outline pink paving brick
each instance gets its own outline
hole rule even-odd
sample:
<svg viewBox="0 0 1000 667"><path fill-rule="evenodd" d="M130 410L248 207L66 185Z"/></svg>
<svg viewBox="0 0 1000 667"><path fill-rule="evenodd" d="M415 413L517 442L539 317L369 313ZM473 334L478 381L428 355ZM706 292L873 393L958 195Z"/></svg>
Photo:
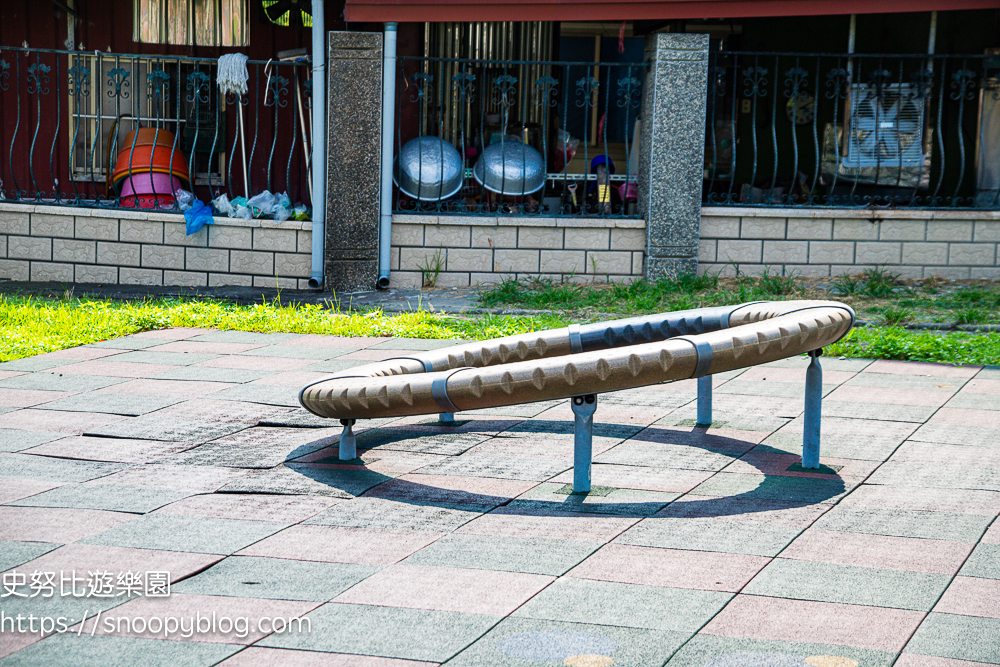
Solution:
<svg viewBox="0 0 1000 667"><path fill-rule="evenodd" d="M739 381L765 381L784 382L805 384L806 364L800 369L789 368L751 367L738 376ZM840 384L849 380L855 376L855 372L835 371L823 369L823 384Z"/></svg>
<svg viewBox="0 0 1000 667"><path fill-rule="evenodd" d="M678 588L714 591L738 592L772 559L762 557L723 553L654 548L614 544L607 544L569 572L568 576L586 579Z"/></svg>
<svg viewBox="0 0 1000 667"><path fill-rule="evenodd" d="M401 564L397 564L376 573L335 598L332 602L398 607L500 616L507 615L554 581L555 577L544 575Z"/></svg>
<svg viewBox="0 0 1000 667"><path fill-rule="evenodd" d="M1000 467L1000 449L988 447L980 447L921 442L917 441L906 441L896 450L889 460L891 462L911 462L916 461L945 464L962 465L977 467L982 466ZM1000 440L1000 433L998 433L998 440Z"/></svg>
<svg viewBox="0 0 1000 667"><path fill-rule="evenodd" d="M846 497L839 502L839 506L854 508L887 508L922 511L933 511L974 514L1000 514L1000 493L990 491L888 486L876 485L864 485L855 489Z"/></svg>
<svg viewBox="0 0 1000 667"><path fill-rule="evenodd" d="M223 556L206 554L81 544L68 544L37 558L18 568L22 570L72 573L85 573L91 571L109 571L117 574L121 572L144 572L155 571L168 572L173 583L199 572L222 560Z"/></svg>
<svg viewBox="0 0 1000 667"><path fill-rule="evenodd" d="M283 371L292 370L317 362L313 359L300 359L238 355L231 355L198 363L191 366L192 368L203 367L221 368L245 370L274 371Z"/></svg>
<svg viewBox="0 0 1000 667"><path fill-rule="evenodd" d="M303 521L338 503L341 499L319 496L265 495L243 494L204 494L189 497L158 509L156 513L212 518L264 521L291 524Z"/></svg>
<svg viewBox="0 0 1000 667"><path fill-rule="evenodd" d="M924 612L843 604L795 600L744 595L738 595L700 631L704 634L753 639L800 642L806 639L811 643L854 647L896 652L901 650L924 617Z"/></svg>
<svg viewBox="0 0 1000 667"><path fill-rule="evenodd" d="M74 392L45 391L4 388L0 388L0 407L25 408L31 407L74 395Z"/></svg>
<svg viewBox="0 0 1000 667"><path fill-rule="evenodd" d="M513 510L501 507L491 512L481 516L459 528L455 533L490 536L525 537L538 537L607 543L639 521L639 518L619 517L608 515L553 511L533 511Z"/></svg>
<svg viewBox="0 0 1000 667"><path fill-rule="evenodd" d="M22 453L71 459L132 463L146 463L194 447L196 443L188 443L129 439L107 438L84 436L70 436L34 447Z"/></svg>
<svg viewBox="0 0 1000 667"><path fill-rule="evenodd" d="M902 653L896 660L893 667L996 667L985 663L968 661L909 653Z"/></svg>
<svg viewBox="0 0 1000 667"><path fill-rule="evenodd" d="M621 410L618 404L606 404L601 406L602 411L613 411L613 416L609 415L604 418L614 423L623 425L645 427L650 425L677 409L671 405L665 405L661 407L641 405L629 406L628 410ZM557 421L573 421L574 417L568 401L543 411L535 416L534 419Z"/></svg>
<svg viewBox="0 0 1000 667"><path fill-rule="evenodd" d="M747 451L770 435L771 431L751 431L723 428L682 427L676 426L653 426L631 438L636 441L697 446L701 448L720 451Z"/></svg>
<svg viewBox="0 0 1000 667"><path fill-rule="evenodd" d="M129 417L99 413L78 412L30 409L24 409L0 415L0 428L45 431L80 435L86 431L127 419Z"/></svg>
<svg viewBox="0 0 1000 667"><path fill-rule="evenodd" d="M389 358L411 356L415 353L410 350L372 349L363 349L357 351L348 353L337 357L337 360L381 361Z"/></svg>
<svg viewBox="0 0 1000 667"><path fill-rule="evenodd" d="M952 392L894 388L890 390L882 388L847 385L838 388L824 397L824 400L899 405L910 405L938 407L944 404L953 396Z"/></svg>
<svg viewBox="0 0 1000 667"><path fill-rule="evenodd" d="M339 654L311 651L268 648L252 646L219 663L217 667L274 667L278 664L282 667L437 667L439 663L405 660L392 658Z"/></svg>
<svg viewBox="0 0 1000 667"><path fill-rule="evenodd" d="M127 486L171 488L189 491L193 493L211 493L236 480L244 477L249 473L245 470L208 466L153 464L133 467L86 483L87 484L113 484Z"/></svg>
<svg viewBox="0 0 1000 667"><path fill-rule="evenodd" d="M70 365L50 369L46 372L54 373L103 376L130 378L141 378L150 377L158 374L177 369L177 366L171 365L113 361L113 360L100 359L91 361L84 361Z"/></svg>
<svg viewBox="0 0 1000 667"><path fill-rule="evenodd" d="M0 380L4 380L10 378L26 374L26 372L20 371L0 371Z"/></svg>
<svg viewBox="0 0 1000 667"><path fill-rule="evenodd" d="M425 475L413 473L387 481L368 491L365 495L369 496L408 501L433 502L450 502L492 505L500 505L536 486L539 482L446 475Z"/></svg>
<svg viewBox="0 0 1000 667"><path fill-rule="evenodd" d="M820 464L830 466L842 466L835 475L827 473L787 471L788 467L801 463L801 455L772 452L761 452L753 451L745 454L739 459L732 462L724 470L728 473L742 473L820 479L839 479L860 481L866 478L879 466L880 462L850 459L820 458Z"/></svg>
<svg viewBox="0 0 1000 667"><path fill-rule="evenodd" d="M397 532L344 527L309 525L296 525L243 549L238 555L260 556L324 562L332 562L374 565L389 565L399 561L440 538L442 534L411 531Z"/></svg>
<svg viewBox="0 0 1000 667"><path fill-rule="evenodd" d="M593 464L592 469L592 485L665 492L685 493L690 491L713 475L714 472L709 471L657 468L607 464ZM556 482L573 483L573 470L568 470L549 481Z"/></svg>
<svg viewBox="0 0 1000 667"><path fill-rule="evenodd" d="M732 413L746 415L758 415L770 417L795 417L803 412L803 397L788 398L765 396L753 396L715 393L713 400L713 407L720 413Z"/></svg>
<svg viewBox="0 0 1000 667"><path fill-rule="evenodd" d="M95 634L177 641L191 641L190 637L184 638L179 631L164 636L163 626L149 630L146 623L154 619L176 618L185 627L197 622L198 617L207 618L205 627L209 627L213 616L219 621L224 617L231 619L248 618L246 633L237 628L224 633L225 625L206 632L195 632L198 642L237 644L249 645L270 634L272 619L299 618L318 606L322 603L251 598L178 594L174 593L166 598L144 598L135 599L107 612ZM95 621L90 621L83 627L88 633ZM113 621L113 632L107 632L108 621ZM135 632L137 622L145 632Z"/></svg>
<svg viewBox="0 0 1000 667"><path fill-rule="evenodd" d="M218 330L214 329L190 327L173 327L142 332L132 335L137 338L146 338L168 340L179 340L212 333L216 333Z"/></svg>
<svg viewBox="0 0 1000 667"><path fill-rule="evenodd" d="M981 539L981 542L989 543L1000 544L1000 521L994 521L993 523Z"/></svg>
<svg viewBox="0 0 1000 667"><path fill-rule="evenodd" d="M728 521L742 521L804 529L810 525L824 513L830 509L831 505L794 503L776 500L752 498L686 495L658 512L654 517L677 518L718 518Z"/></svg>
<svg viewBox="0 0 1000 667"><path fill-rule="evenodd" d="M1000 619L1000 580L994 579L957 576L952 580L947 589L933 610L935 612Z"/></svg>
<svg viewBox="0 0 1000 667"><path fill-rule="evenodd" d="M1000 396L1000 380L982 379L973 379L968 382L960 389L958 393L973 394L981 394L996 395Z"/></svg>
<svg viewBox="0 0 1000 667"><path fill-rule="evenodd" d="M1000 428L1000 411L953 408L944 407L939 409L928 421L929 424L944 424L961 426L972 425L980 427Z"/></svg>
<svg viewBox="0 0 1000 667"><path fill-rule="evenodd" d="M127 351L119 349L91 347L76 347L36 356L35 358L45 359L60 359L86 361L104 358L120 354Z"/></svg>
<svg viewBox="0 0 1000 667"><path fill-rule="evenodd" d="M234 383L192 381L182 381L155 379L137 379L97 390L95 393L127 394L192 398L199 397L229 388L238 385Z"/></svg>
<svg viewBox="0 0 1000 667"><path fill-rule="evenodd" d="M428 465L446 460L448 456L402 452L369 450L361 453L362 465L343 464L336 462L339 452L337 446L324 448L294 461L309 464L303 467L329 469L352 470L365 470L390 475L404 475L424 467ZM331 459L324 463L311 463L324 459Z"/></svg>
<svg viewBox="0 0 1000 667"><path fill-rule="evenodd" d="M133 519L137 515L106 511L86 509L0 506L0 540L57 543L64 544L78 541L109 529Z"/></svg>
<svg viewBox="0 0 1000 667"><path fill-rule="evenodd" d="M223 355L236 354L266 346L262 344L255 344L188 341L173 341L145 349L146 351L157 352L196 353L205 354L218 354Z"/></svg>
<svg viewBox="0 0 1000 667"><path fill-rule="evenodd" d="M63 485L61 482L54 482L35 480L11 478L4 478L0 484L0 504L4 504L9 503L53 489Z"/></svg>
<svg viewBox="0 0 1000 667"><path fill-rule="evenodd" d="M970 378L976 375L983 368L979 366L957 366L936 363L924 362L877 360L865 368L863 372L868 373L882 373L919 376L928 376Z"/></svg>
<svg viewBox="0 0 1000 667"><path fill-rule="evenodd" d="M253 381L248 384L261 384L275 386L299 387L328 378L332 374L312 371L295 371L293 370L267 376Z"/></svg>
<svg viewBox="0 0 1000 667"><path fill-rule="evenodd" d="M6 631L7 632L0 632L0 659L33 644L42 639L37 633L22 633Z"/></svg>
<svg viewBox="0 0 1000 667"><path fill-rule="evenodd" d="M975 545L971 543L830 531L810 529L798 537L781 553L782 557L802 560L936 574L955 574Z"/></svg>
<svg viewBox="0 0 1000 667"><path fill-rule="evenodd" d="M574 442L572 434L522 433L513 432L502 437L491 439L477 446L469 453L474 455L507 456L515 458L535 458L571 462L573 458ZM617 439L596 437L593 442L592 454L595 457L621 443Z"/></svg>
<svg viewBox="0 0 1000 667"><path fill-rule="evenodd" d="M390 337L344 337L309 334L278 343L278 345L287 346L322 347L361 349L392 340Z"/></svg>

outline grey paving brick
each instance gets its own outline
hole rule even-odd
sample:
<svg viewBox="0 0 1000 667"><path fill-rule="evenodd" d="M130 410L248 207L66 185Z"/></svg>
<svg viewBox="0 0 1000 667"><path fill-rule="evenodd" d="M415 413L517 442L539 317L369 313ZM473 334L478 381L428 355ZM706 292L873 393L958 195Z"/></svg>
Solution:
<svg viewBox="0 0 1000 667"><path fill-rule="evenodd" d="M266 418L259 422L260 426L288 427L301 428L327 428L338 426L340 421L317 416L300 407L290 412ZM357 426L363 425L367 427L373 426L372 421L390 421L388 420L360 420Z"/></svg>
<svg viewBox="0 0 1000 667"><path fill-rule="evenodd" d="M561 511L580 512L634 516L652 516L682 494L628 489L617 489L593 487L591 494L571 494L571 484L542 483L513 500L507 505L512 509L533 511Z"/></svg>
<svg viewBox="0 0 1000 667"><path fill-rule="evenodd" d="M804 665L803 659L812 656L831 656L853 660L867 667L891 667L897 654L893 652L844 646L838 646L800 642L788 642L697 634L680 649L667 663L668 667L749 667L753 665L781 665L780 656L788 656L789 665L793 657L798 659L798 665Z"/></svg>
<svg viewBox="0 0 1000 667"><path fill-rule="evenodd" d="M217 331L192 337L186 340L194 342L233 343L252 344L271 345L299 338L302 334L280 333L261 333L238 331Z"/></svg>
<svg viewBox="0 0 1000 667"><path fill-rule="evenodd" d="M533 537L511 537L464 535L451 534L446 536L415 553L404 561L409 564L460 568L506 571L559 576L564 574L596 550L601 544L591 542Z"/></svg>
<svg viewBox="0 0 1000 667"><path fill-rule="evenodd" d="M332 359L310 364L299 369L299 370L316 372L337 373L353 368L370 364L372 361L360 360L344 360Z"/></svg>
<svg viewBox="0 0 1000 667"><path fill-rule="evenodd" d="M423 467L419 469L420 474L451 475L533 481L545 481L552 478L571 467L572 463L534 458L510 458L486 455L467 454L463 456L450 457Z"/></svg>
<svg viewBox="0 0 1000 667"><path fill-rule="evenodd" d="M738 380L732 380L714 389L714 393L725 394L735 394L753 396L767 396L791 398L801 398L804 394L804 386L800 384L791 382L744 381ZM822 394L825 396L840 386L835 384L824 384Z"/></svg>
<svg viewBox="0 0 1000 667"><path fill-rule="evenodd" d="M207 570L173 585L172 593L326 602L382 568L375 566L351 564L311 562L269 558L232 556L217 563Z"/></svg>
<svg viewBox="0 0 1000 667"><path fill-rule="evenodd" d="M615 543L652 547L721 552L774 557L797 536L801 529L780 525L753 522L733 521L716 518L654 518L645 519L629 529L615 539Z"/></svg>
<svg viewBox="0 0 1000 667"><path fill-rule="evenodd" d="M36 406L37 409L113 414L131 416L136 416L154 412L168 406L183 402L185 398L129 394L99 393L85 393L60 399Z"/></svg>
<svg viewBox="0 0 1000 667"><path fill-rule="evenodd" d="M690 445L652 443L636 438L622 443L609 450L602 453L595 457L596 462L623 465L709 471L720 471L744 453L753 447L753 443L743 443L742 449L708 449Z"/></svg>
<svg viewBox="0 0 1000 667"><path fill-rule="evenodd" d="M38 542L0 541L0 572L17 567L43 555L57 548L62 545Z"/></svg>
<svg viewBox="0 0 1000 667"><path fill-rule="evenodd" d="M931 613L925 618L904 649L904 653L913 653L983 663L1000 664L1000 619L984 618L935 613Z"/></svg>
<svg viewBox="0 0 1000 667"><path fill-rule="evenodd" d="M900 486L1000 491L1000 468L944 464L929 464L923 461L897 462L890 461L882 464L869 478L866 482L874 484Z"/></svg>
<svg viewBox="0 0 1000 667"><path fill-rule="evenodd" d="M961 389L968 380L960 377L910 375L883 373L861 373L844 383L845 387L855 386L891 389L905 389L927 391L936 391L953 393Z"/></svg>
<svg viewBox="0 0 1000 667"><path fill-rule="evenodd" d="M480 667L486 665L500 667L545 667L561 664L572 664L566 661L576 656L595 656L590 664L613 664L596 661L601 657L612 659L615 665L627 665L637 667L660 667L671 654L689 637L688 633L576 623L509 617L457 656L448 662L449 667Z"/></svg>
<svg viewBox="0 0 1000 667"><path fill-rule="evenodd" d="M829 479L806 478L772 475L761 475L723 472L715 475L698 486L691 492L698 495L715 496L740 496L746 498L755 498L814 503L834 503L853 487L854 482L849 484L839 478Z"/></svg>
<svg viewBox="0 0 1000 667"><path fill-rule="evenodd" d="M978 541L994 517L983 515L892 509L868 509L864 510L836 507L820 517L813 526L818 529L891 536L973 542Z"/></svg>
<svg viewBox="0 0 1000 667"><path fill-rule="evenodd" d="M861 372L875 360L867 359L844 359L833 357L823 356L820 360L822 366L825 370L849 372ZM808 367L810 360L808 356L802 355L787 358L764 364L761 366L779 368L798 368L803 369Z"/></svg>
<svg viewBox="0 0 1000 667"><path fill-rule="evenodd" d="M144 515L88 538L83 543L100 545L160 550L218 554L231 554L284 528L286 524L270 522L194 517L156 513Z"/></svg>
<svg viewBox="0 0 1000 667"><path fill-rule="evenodd" d="M0 455L0 477L30 479L57 482L84 482L118 472L128 467L124 464L73 460L47 457L28 454L9 453Z"/></svg>
<svg viewBox="0 0 1000 667"><path fill-rule="evenodd" d="M127 378L52 373L38 372L9 378L0 382L0 387L6 388L70 392L88 392L128 381Z"/></svg>
<svg viewBox="0 0 1000 667"><path fill-rule="evenodd" d="M133 667L138 664L147 667L209 667L241 650L242 646L230 644L222 644L187 641L169 641L108 636L80 637L70 633L53 635L1 660L0 664L4 667L43 665L50 667Z"/></svg>
<svg viewBox="0 0 1000 667"><path fill-rule="evenodd" d="M722 609L732 596L728 593L700 591L589 580L564 577L556 581L516 610L512 616L570 622L587 622L595 624L693 633Z"/></svg>
<svg viewBox="0 0 1000 667"><path fill-rule="evenodd" d="M356 349L346 348L320 347L273 345L269 345L239 353L239 356L247 356L304 359L327 360L357 351Z"/></svg>
<svg viewBox="0 0 1000 667"><path fill-rule="evenodd" d="M85 484L68 484L9 504L17 506L77 508L92 509L143 514L188 496L189 492L172 489L149 487L138 487L110 484L89 485Z"/></svg>
<svg viewBox="0 0 1000 667"><path fill-rule="evenodd" d="M993 379L1000 380L1000 366L985 366L975 377L975 379Z"/></svg>
<svg viewBox="0 0 1000 667"><path fill-rule="evenodd" d="M490 438L488 434L463 432L445 432L428 428L411 428L405 429L384 428L370 430L356 434L358 449L380 449L457 456Z"/></svg>
<svg viewBox="0 0 1000 667"><path fill-rule="evenodd" d="M529 418L534 417L549 409L557 405L562 401L543 401L539 402L513 405L467 411L461 414L500 416Z"/></svg>
<svg viewBox="0 0 1000 667"><path fill-rule="evenodd" d="M112 360L119 362L157 364L180 366L186 366L218 358L222 355L209 354L154 351L133 351L115 355Z"/></svg>
<svg viewBox="0 0 1000 667"><path fill-rule="evenodd" d="M288 407L299 407L298 394L298 389L293 387L277 386L258 384L242 384L242 385L221 390L212 394L213 400L240 401Z"/></svg>
<svg viewBox="0 0 1000 667"><path fill-rule="evenodd" d="M996 579L1000 579L1000 544L982 543L977 545L964 564L959 573L964 576Z"/></svg>
<svg viewBox="0 0 1000 667"><path fill-rule="evenodd" d="M368 470L344 470L297 466L293 465L281 465L273 469L255 470L249 474L224 486L219 492L226 493L266 493L292 495L309 494L348 498L359 495L368 489L391 478Z"/></svg>
<svg viewBox="0 0 1000 667"><path fill-rule="evenodd" d="M141 350L150 347L154 347L165 343L161 339L127 336L98 342L83 347L91 347L103 349L132 350Z"/></svg>
<svg viewBox="0 0 1000 667"><path fill-rule="evenodd" d="M240 431L248 427L247 423L208 421L194 421L180 417L161 416L154 413L136 417L95 429L83 434L93 436L144 439L183 442L202 443Z"/></svg>
<svg viewBox="0 0 1000 667"><path fill-rule="evenodd" d="M256 645L336 653L356 654L438 662L446 661L484 634L501 619L484 615L347 604L329 603L307 614L314 628L323 628L322 632L269 635Z"/></svg>
<svg viewBox="0 0 1000 667"><path fill-rule="evenodd" d="M958 393L951 398L945 405L946 408L970 409L1000 411L1000 397L988 394L962 393Z"/></svg>
<svg viewBox="0 0 1000 667"><path fill-rule="evenodd" d="M468 504L416 504L380 498L356 498L347 502L339 503L304 522L310 524L390 530L410 530L435 533L449 533L493 508Z"/></svg>
<svg viewBox="0 0 1000 667"><path fill-rule="evenodd" d="M774 432L789 422L791 418L772 416L740 414L716 409L713 413L712 427L738 430ZM672 426L689 427L697 425L696 408L690 405L679 409L654 423L654 426Z"/></svg>
<svg viewBox="0 0 1000 667"><path fill-rule="evenodd" d="M906 422L923 422L930 418L938 409L937 407L927 406L874 404L842 401L825 401L822 408L824 416Z"/></svg>
<svg viewBox="0 0 1000 667"><path fill-rule="evenodd" d="M952 578L946 575L909 572L777 558L770 563L740 592L746 594L795 599L925 611L931 611Z"/></svg>
<svg viewBox="0 0 1000 667"><path fill-rule="evenodd" d="M972 446L984 446L993 445L1000 441L1000 433L999 429L977 426L945 424L923 424L908 438L915 441Z"/></svg>
<svg viewBox="0 0 1000 667"><path fill-rule="evenodd" d="M398 337L395 337L390 340L372 346L368 349L378 349L401 350L424 351L440 349L464 344L471 341L456 339L425 339Z"/></svg>
<svg viewBox="0 0 1000 667"><path fill-rule="evenodd" d="M321 449L322 445L293 448L283 444L269 445L237 444L222 438L162 459L162 463L190 465L203 465L253 469L270 469L294 458Z"/></svg>
<svg viewBox="0 0 1000 667"><path fill-rule="evenodd" d="M29 357L0 363L0 371L24 371L31 372L44 371L52 368L74 364L79 362L75 360L40 356L38 357Z"/></svg>
<svg viewBox="0 0 1000 667"><path fill-rule="evenodd" d="M15 452L27 449L59 439L67 437L67 434L63 433L9 429L0 429L0 452Z"/></svg>
<svg viewBox="0 0 1000 667"><path fill-rule="evenodd" d="M188 367L174 368L148 377L155 379L201 381L236 383L245 383L278 373L278 371L266 371L204 367Z"/></svg>

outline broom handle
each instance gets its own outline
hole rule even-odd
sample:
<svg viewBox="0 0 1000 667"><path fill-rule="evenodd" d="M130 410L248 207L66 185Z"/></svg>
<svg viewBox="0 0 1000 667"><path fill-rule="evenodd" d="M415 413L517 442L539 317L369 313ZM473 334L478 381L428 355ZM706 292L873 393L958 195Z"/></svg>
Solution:
<svg viewBox="0 0 1000 667"><path fill-rule="evenodd" d="M245 197L249 200L249 191L248 170L246 158L244 121L243 116L243 109L242 105L238 100L239 110L239 130L241 141L242 156L243 158L242 162L244 181L244 187Z"/></svg>
<svg viewBox="0 0 1000 667"><path fill-rule="evenodd" d="M307 163L307 170L308 186L310 197L310 201L313 201L313 193L312 172L311 155L308 142L302 102L300 84L297 71L296 74L296 93L298 105L298 113L301 126L302 141Z"/></svg>

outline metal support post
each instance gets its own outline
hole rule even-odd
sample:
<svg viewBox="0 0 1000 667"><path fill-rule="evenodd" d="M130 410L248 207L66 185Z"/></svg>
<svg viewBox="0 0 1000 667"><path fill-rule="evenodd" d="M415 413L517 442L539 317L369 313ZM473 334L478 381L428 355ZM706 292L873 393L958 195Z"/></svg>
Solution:
<svg viewBox="0 0 1000 667"><path fill-rule="evenodd" d="M591 489L592 439L593 437L593 418L597 405L596 394L573 397L571 405L575 417L574 432L574 472L573 493L588 493Z"/></svg>
<svg viewBox="0 0 1000 667"><path fill-rule="evenodd" d="M711 425L712 421L712 375L708 375L697 378L697 421L696 425L700 427L707 427Z"/></svg>
<svg viewBox="0 0 1000 667"><path fill-rule="evenodd" d="M449 413L443 412L438 414L439 422L446 424L454 424L455 420L454 413Z"/></svg>
<svg viewBox="0 0 1000 667"><path fill-rule="evenodd" d="M340 422L344 428L339 441L339 460L352 460L357 458L356 439L354 434L352 428L356 421L355 419L341 419Z"/></svg>
<svg viewBox="0 0 1000 667"><path fill-rule="evenodd" d="M809 352L811 360L806 373L803 431L802 468L815 469L819 468L821 421L822 385L822 370L819 359L822 353L822 348Z"/></svg>

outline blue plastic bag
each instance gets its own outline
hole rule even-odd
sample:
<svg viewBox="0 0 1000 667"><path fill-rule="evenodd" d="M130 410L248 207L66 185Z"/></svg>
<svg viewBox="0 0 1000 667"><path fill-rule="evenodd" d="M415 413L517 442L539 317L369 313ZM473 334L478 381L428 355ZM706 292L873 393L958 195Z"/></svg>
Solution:
<svg viewBox="0 0 1000 667"><path fill-rule="evenodd" d="M214 222L210 208L200 200L195 200L192 206L184 212L186 223L187 236L193 234L200 230L206 224L213 224Z"/></svg>

